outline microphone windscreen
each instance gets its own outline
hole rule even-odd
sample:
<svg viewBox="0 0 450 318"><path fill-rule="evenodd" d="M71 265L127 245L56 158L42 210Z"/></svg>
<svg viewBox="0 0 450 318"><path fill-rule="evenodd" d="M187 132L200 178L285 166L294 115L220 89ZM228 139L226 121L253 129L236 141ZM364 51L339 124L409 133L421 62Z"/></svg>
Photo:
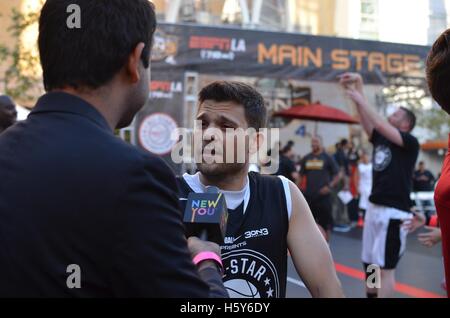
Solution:
<svg viewBox="0 0 450 318"><path fill-rule="evenodd" d="M212 186L207 186L206 188L206 192L204 193L219 193L220 191L218 187Z"/></svg>
<svg viewBox="0 0 450 318"><path fill-rule="evenodd" d="M223 244L223 240L226 233L226 228L228 217L228 212L224 196L217 187L208 187L205 193L189 193L185 208L183 220L186 228L186 236L199 236L205 229L208 234L208 240L218 243L219 245Z"/></svg>

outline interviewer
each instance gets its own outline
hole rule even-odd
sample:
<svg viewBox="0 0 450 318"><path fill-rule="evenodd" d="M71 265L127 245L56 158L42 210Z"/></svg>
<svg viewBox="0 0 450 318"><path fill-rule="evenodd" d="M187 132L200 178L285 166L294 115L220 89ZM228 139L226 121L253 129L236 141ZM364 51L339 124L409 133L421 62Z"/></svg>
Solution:
<svg viewBox="0 0 450 318"><path fill-rule="evenodd" d="M137 111L143 106L149 95L150 68L149 63L153 35L156 25L154 8L148 0L48 0L42 10L39 23L39 48L45 88L48 93L41 97L28 119L7 130L0 138L0 297L191 297L226 296L215 261L204 258L197 269L190 258L203 251L219 253L219 246L191 238L188 250L175 191L176 186L174 177L162 160L140 151L115 137L114 129L129 125ZM73 5L78 5L81 23L76 25L77 11Z"/></svg>

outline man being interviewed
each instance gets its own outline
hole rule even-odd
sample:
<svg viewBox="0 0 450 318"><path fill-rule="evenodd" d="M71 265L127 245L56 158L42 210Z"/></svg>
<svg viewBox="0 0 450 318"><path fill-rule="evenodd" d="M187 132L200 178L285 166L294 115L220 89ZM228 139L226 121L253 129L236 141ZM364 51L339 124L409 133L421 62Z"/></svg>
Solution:
<svg viewBox="0 0 450 318"><path fill-rule="evenodd" d="M266 126L266 110L263 98L257 91L250 86L239 82L226 82L222 81L213 83L203 88L199 94L199 107L196 119L202 123L197 125L193 135L202 134L202 143L194 144L195 152L201 154L201 161L197 163L199 172L194 175L186 174L179 178L180 200L182 204L191 192L204 192L207 186L216 186L224 194L229 212L225 240L222 249L225 272L224 283L231 297L266 298L286 297L287 265L287 251L289 250L298 273L311 293L315 297L339 297L343 295L334 267L329 249L315 222L307 203L296 185L284 177L264 176L254 172L249 172L249 158L256 153L263 143L264 135L259 131ZM253 129L255 133L248 133L241 139L230 133L241 129L247 131ZM242 162L237 160L238 152L245 148ZM235 156L226 156L231 152Z"/></svg>

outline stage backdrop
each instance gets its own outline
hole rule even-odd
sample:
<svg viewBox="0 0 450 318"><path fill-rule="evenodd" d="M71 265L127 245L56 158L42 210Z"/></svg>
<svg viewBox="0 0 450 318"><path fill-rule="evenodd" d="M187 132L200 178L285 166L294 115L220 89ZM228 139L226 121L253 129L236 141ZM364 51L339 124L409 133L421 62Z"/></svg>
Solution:
<svg viewBox="0 0 450 318"><path fill-rule="evenodd" d="M136 121L136 137L138 146L152 153L162 156L177 173L182 172L182 167L172 163L169 156L174 142L170 140L170 131L185 124L185 89L184 76L185 72L194 72L219 76L243 76L281 79L285 80L292 79L307 81L336 82L339 74L348 71L360 72L367 84L386 85L388 78L424 81L424 64L430 47L361 40L346 39L298 34L258 31L221 27L220 28L189 25L167 24L160 24L155 34L152 58L152 78L150 99L146 106L138 115Z"/></svg>
<svg viewBox="0 0 450 318"><path fill-rule="evenodd" d="M407 78L424 77L423 66L430 47L369 41L286 33L267 32L238 29L219 28L184 25L173 25L161 24L155 35L155 42L153 50L152 69L156 71L189 70L201 73L283 78L317 81L336 81L336 76L346 71L356 71L361 73L368 84L383 84L386 76L391 76Z"/></svg>

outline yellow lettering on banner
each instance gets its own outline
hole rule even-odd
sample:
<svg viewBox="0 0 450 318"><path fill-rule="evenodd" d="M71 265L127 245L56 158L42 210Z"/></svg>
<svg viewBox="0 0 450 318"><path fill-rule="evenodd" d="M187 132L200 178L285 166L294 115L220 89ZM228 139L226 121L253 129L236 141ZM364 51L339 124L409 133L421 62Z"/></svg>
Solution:
<svg viewBox="0 0 450 318"><path fill-rule="evenodd" d="M379 70L384 73L391 74L397 74L405 72L411 75L419 75L422 60L420 56L416 55L392 53L385 53L376 51L372 52L361 50L332 49L330 58L332 70L345 71L353 69L358 72L365 70L372 72ZM323 48L314 48L290 45L281 45L273 44L269 47L262 43L258 43L258 63L263 64L269 61L274 65L289 65L297 67L307 67L322 68L324 64L324 53ZM352 63L353 58L355 62Z"/></svg>
<svg viewBox="0 0 450 318"><path fill-rule="evenodd" d="M415 72L420 71L420 65L421 59L419 56L415 55L405 55L404 58L404 66L405 72Z"/></svg>
<svg viewBox="0 0 450 318"><path fill-rule="evenodd" d="M297 65L300 66L302 65L303 61L303 56L304 56L302 47L297 47Z"/></svg>
<svg viewBox="0 0 450 318"><path fill-rule="evenodd" d="M368 56L368 52L366 51L351 51L351 55L355 57L356 59L356 71L358 72L362 70L363 68L363 62L364 58Z"/></svg>
<svg viewBox="0 0 450 318"><path fill-rule="evenodd" d="M331 56L333 62L332 64L332 68L336 70L346 70L350 69L351 64L349 58L348 59L349 51L347 50L336 49L332 51Z"/></svg>
<svg viewBox="0 0 450 318"><path fill-rule="evenodd" d="M264 43L259 43L258 46L258 62L259 64L263 64L267 59L271 59L272 63L273 64L277 64L277 45L273 44L268 51Z"/></svg>
<svg viewBox="0 0 450 318"><path fill-rule="evenodd" d="M322 49L321 48L317 48L314 54L311 49L307 47L304 47L304 61L303 66L308 67L310 64L310 60L315 67L320 68L322 67L323 63L322 53Z"/></svg>
<svg viewBox="0 0 450 318"><path fill-rule="evenodd" d="M375 70L375 69L377 65L382 72L386 72L386 59L385 54L384 54L380 52L373 52L369 54L368 63L368 70L371 72Z"/></svg>
<svg viewBox="0 0 450 318"><path fill-rule="evenodd" d="M296 66L296 49L294 46L288 45L282 45L279 47L278 62L279 65L283 65L285 61L285 59L290 60L290 64L294 66Z"/></svg>
<svg viewBox="0 0 450 318"><path fill-rule="evenodd" d="M400 54L388 54L387 57L387 72L392 74L401 73L402 73L404 68L403 66L402 59L402 55Z"/></svg>

